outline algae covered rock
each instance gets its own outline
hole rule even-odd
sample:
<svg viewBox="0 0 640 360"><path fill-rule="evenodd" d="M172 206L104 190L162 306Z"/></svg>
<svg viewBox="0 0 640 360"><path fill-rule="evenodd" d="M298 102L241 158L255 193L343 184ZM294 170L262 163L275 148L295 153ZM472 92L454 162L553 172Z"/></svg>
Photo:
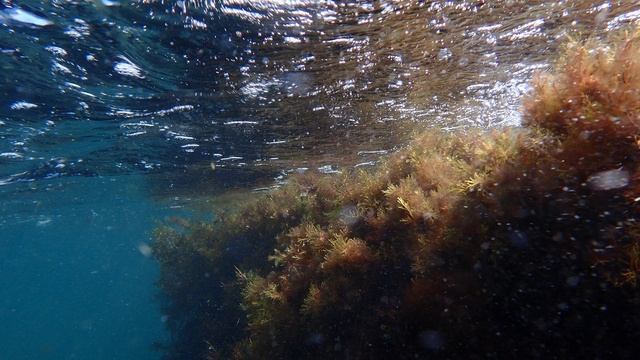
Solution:
<svg viewBox="0 0 640 360"><path fill-rule="evenodd" d="M388 157L374 170L338 175L305 174L291 178L288 184L233 213L216 217L214 222L162 227L157 232L154 254L161 264L160 288L164 290L173 338L169 358L303 359L470 358L578 358L632 358L640 347L640 300L637 286L640 258L639 206L640 192L640 33L628 30L606 46L594 41L570 44L552 73L539 75L533 82L533 91L524 99L524 128L452 133L434 131L416 136L412 143Z"/></svg>

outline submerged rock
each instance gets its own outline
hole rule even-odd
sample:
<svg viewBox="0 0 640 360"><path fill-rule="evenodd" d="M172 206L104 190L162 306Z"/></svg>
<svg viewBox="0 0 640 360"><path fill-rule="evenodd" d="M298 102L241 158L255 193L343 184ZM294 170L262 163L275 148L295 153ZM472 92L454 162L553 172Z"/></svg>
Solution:
<svg viewBox="0 0 640 360"><path fill-rule="evenodd" d="M157 229L153 253L162 267L160 286L167 296L168 323L175 337L169 358L303 359L340 358L359 359L416 358L593 358L632 358L640 349L640 299L636 281L640 271L639 184L640 33L632 31L620 34L610 46L591 42L570 44L553 73L540 75L533 81L533 92L524 99L524 128L487 132L446 133L434 131L418 136L409 146L389 156L374 170L328 175L309 171L293 176L288 184L232 211L218 215L215 221L198 223L185 220Z"/></svg>

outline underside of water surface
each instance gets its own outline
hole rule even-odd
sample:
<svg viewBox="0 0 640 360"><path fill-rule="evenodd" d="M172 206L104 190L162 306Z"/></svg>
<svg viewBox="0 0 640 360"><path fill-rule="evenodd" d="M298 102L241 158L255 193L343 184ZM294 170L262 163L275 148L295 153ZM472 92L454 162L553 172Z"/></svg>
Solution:
<svg viewBox="0 0 640 360"><path fill-rule="evenodd" d="M0 359L269 359L506 358L635 358L640 331L638 193L640 90L639 3L632 1L317 1L295 0L125 1L91 0L38 2L0 0L0 321Z"/></svg>

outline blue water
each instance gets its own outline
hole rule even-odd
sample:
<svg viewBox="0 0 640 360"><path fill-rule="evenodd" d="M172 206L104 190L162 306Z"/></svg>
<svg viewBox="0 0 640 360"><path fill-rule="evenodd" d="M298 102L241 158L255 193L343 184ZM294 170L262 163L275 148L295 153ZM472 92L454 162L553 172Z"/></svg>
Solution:
<svg viewBox="0 0 640 360"><path fill-rule="evenodd" d="M0 359L157 359L160 354L152 350L152 344L164 340L162 319L153 285L157 275L157 265L143 253L153 225L168 212L161 204L151 202L143 190L144 179L139 175L107 177L79 177L55 179L45 183L17 184L0 192L0 225L2 229L0 265L0 322L2 326L0 345Z"/></svg>
<svg viewBox="0 0 640 360"><path fill-rule="evenodd" d="M378 157L402 145L403 136L418 125L447 128L518 125L519 98L527 89L527 82L536 70L546 68L562 36L573 31L603 33L640 19L640 6L631 1L609 5L590 0L561 8L555 2L490 4L478 8L478 1L435 1L419 11L414 8L398 21L392 17L405 11L401 1L380 1L376 9L367 1L120 1L16 1L0 0L0 360L45 359L159 359L168 336L155 283L159 271L149 252L153 228L169 216L190 214L193 209L209 210L205 197L233 189L251 189L271 186L285 180L288 173L314 168L327 172L374 165ZM415 40L436 46L416 46Z"/></svg>

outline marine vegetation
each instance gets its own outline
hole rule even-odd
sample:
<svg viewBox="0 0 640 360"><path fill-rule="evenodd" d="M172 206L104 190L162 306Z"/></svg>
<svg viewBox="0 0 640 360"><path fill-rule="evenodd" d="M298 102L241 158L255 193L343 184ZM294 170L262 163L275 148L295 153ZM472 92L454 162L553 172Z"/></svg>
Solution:
<svg viewBox="0 0 640 360"><path fill-rule="evenodd" d="M638 286L640 266L640 31L627 30L605 44L595 40L568 43L552 72L539 74L532 82L532 91L523 100L523 127L490 131L470 130L453 133L433 130L416 136L415 141L382 160L377 168L338 175L307 173L291 177L288 184L252 202L218 214L213 221L178 220L157 230L154 253L161 265L160 286L166 296L168 322L174 336L167 358L250 359L524 358L635 358L640 350L640 292Z"/></svg>

